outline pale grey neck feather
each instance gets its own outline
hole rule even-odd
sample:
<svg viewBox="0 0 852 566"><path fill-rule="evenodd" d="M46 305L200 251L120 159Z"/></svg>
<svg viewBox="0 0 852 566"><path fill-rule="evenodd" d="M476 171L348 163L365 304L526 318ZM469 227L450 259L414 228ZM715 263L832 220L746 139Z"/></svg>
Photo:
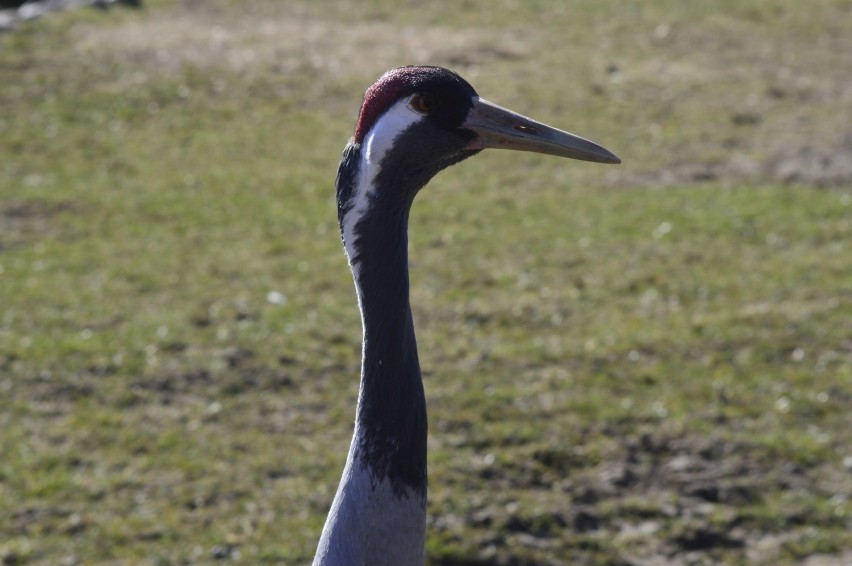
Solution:
<svg viewBox="0 0 852 566"><path fill-rule="evenodd" d="M390 483L386 480L373 485L370 470L355 460L354 455L359 433L357 425L343 474L320 539L313 566L416 566L424 564L426 499L414 493L408 493L400 498L395 496Z"/></svg>

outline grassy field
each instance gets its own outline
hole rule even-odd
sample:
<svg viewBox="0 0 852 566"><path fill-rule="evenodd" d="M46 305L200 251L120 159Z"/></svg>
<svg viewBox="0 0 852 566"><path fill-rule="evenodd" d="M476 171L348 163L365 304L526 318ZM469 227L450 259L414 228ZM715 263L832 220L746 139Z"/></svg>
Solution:
<svg viewBox="0 0 852 566"><path fill-rule="evenodd" d="M603 143L625 160L619 168L493 150L439 175L416 201L411 221L412 297L430 414L428 562L433 565L682 564L840 564L852 562L852 347L852 3L847 0L682 2L413 2L150 0L142 10L74 11L26 23L0 36L0 560L1 564L303 564L309 562L346 456L357 388L361 323L336 224L332 184L340 151L351 134L363 91L386 68L409 63L440 64L461 72L485 98Z"/></svg>

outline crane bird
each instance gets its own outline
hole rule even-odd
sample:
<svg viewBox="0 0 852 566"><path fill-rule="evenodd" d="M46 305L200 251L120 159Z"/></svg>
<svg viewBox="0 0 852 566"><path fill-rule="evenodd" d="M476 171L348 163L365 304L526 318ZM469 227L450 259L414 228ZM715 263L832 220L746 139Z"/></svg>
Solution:
<svg viewBox="0 0 852 566"><path fill-rule="evenodd" d="M410 207L418 191L438 172L489 147L535 152L601 163L621 163L617 156L595 143L538 122L480 98L471 85L455 73L440 67L411 66L388 70L366 91L353 136L344 149L336 178L337 213L343 244L354 279L363 330L361 376L354 431L343 473L318 544L313 566L364 565L415 565L424 563L427 481L427 413L409 298L407 229Z"/></svg>

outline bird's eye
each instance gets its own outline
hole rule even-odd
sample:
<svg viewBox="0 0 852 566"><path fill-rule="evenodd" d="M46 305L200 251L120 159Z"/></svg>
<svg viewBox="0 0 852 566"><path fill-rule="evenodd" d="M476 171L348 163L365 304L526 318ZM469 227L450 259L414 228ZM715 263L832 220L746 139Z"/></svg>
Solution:
<svg viewBox="0 0 852 566"><path fill-rule="evenodd" d="M420 93L413 96L410 103L411 108L420 113L427 114L435 110L438 105L436 97L434 95L427 93Z"/></svg>

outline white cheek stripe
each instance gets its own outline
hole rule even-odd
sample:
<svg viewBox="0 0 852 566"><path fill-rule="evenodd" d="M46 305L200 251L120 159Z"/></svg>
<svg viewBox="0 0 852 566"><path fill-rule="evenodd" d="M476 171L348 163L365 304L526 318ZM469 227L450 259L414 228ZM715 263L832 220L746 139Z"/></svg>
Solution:
<svg viewBox="0 0 852 566"><path fill-rule="evenodd" d="M355 228L370 208L370 198L375 191L374 182L384 157L393 145L397 137L408 128L425 117L410 108L410 96L398 101L380 117L366 135L362 144L361 159L358 170L358 176L351 200L352 205L344 216L342 229L346 253L354 275L358 277L357 264L352 264L352 259L357 256L357 236Z"/></svg>

